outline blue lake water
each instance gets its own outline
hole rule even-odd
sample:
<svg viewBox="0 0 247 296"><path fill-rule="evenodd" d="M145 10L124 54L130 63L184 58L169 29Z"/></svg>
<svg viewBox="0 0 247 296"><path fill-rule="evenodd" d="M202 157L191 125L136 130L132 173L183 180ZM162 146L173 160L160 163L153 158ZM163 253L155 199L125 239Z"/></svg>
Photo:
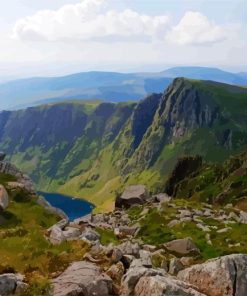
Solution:
<svg viewBox="0 0 247 296"><path fill-rule="evenodd" d="M40 192L40 196L41 194L52 206L60 209L64 211L68 217L69 217L70 221L83 216L87 215L91 213L95 206L87 201L82 199L79 199L57 193L48 193Z"/></svg>

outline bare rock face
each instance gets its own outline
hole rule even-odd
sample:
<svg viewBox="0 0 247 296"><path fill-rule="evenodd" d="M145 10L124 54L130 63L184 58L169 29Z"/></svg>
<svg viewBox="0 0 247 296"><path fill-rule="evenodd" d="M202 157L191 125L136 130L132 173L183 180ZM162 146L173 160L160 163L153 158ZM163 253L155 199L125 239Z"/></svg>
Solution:
<svg viewBox="0 0 247 296"><path fill-rule="evenodd" d="M178 279L185 281L193 285L197 286L200 291L210 296L246 296L247 290L247 254L235 254L209 260L202 264L198 264L179 272L178 275Z"/></svg>
<svg viewBox="0 0 247 296"><path fill-rule="evenodd" d="M53 296L66 296L70 295L77 296L85 295L104 296L108 296L112 295L112 281L109 276L101 273L99 268L95 264L84 261L80 261L74 263L63 273L57 278L53 280Z"/></svg>
<svg viewBox="0 0 247 296"><path fill-rule="evenodd" d="M6 210L7 206L8 208L9 203L9 199L8 194L6 190L3 185L0 185L0 211L2 211Z"/></svg>
<svg viewBox="0 0 247 296"><path fill-rule="evenodd" d="M142 185L134 185L127 187L123 193L120 197L117 197L115 205L116 208L128 208L134 205L139 204L144 204L147 200L149 197L149 195L146 186Z"/></svg>
<svg viewBox="0 0 247 296"><path fill-rule="evenodd" d="M164 248L170 252L178 256L188 256L195 255L200 253L199 250L194 243L191 238L183 238L185 239L180 239L174 240L165 244L164 243Z"/></svg>
<svg viewBox="0 0 247 296"><path fill-rule="evenodd" d="M175 295L184 296L206 296L206 295L199 292L192 286L191 285L175 279L173 277L167 276L162 276L156 275L158 276L149 277L145 276L140 279L137 284L135 288L135 296L171 296Z"/></svg>

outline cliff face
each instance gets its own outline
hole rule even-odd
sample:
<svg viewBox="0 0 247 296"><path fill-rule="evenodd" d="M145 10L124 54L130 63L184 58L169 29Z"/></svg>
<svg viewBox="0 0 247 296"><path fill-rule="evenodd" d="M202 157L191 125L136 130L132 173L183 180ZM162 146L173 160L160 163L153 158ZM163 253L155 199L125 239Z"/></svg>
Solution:
<svg viewBox="0 0 247 296"><path fill-rule="evenodd" d="M163 94L155 94L138 103L123 103L117 104L93 102L56 104L12 112L0 112L0 148L10 154L13 162L30 174L40 188L48 190L56 190L60 188L67 193L70 188L71 193L89 197L100 192L102 197L102 188L112 193L119 185L114 178L119 175L123 177L123 182L142 182L149 183L151 175L155 174L156 181L164 182L166 176L171 170L176 162L177 158L183 155L201 155L204 159L215 162L221 162L231 155L239 151L247 146L247 124L246 120L247 100L247 89L217 83L188 80L183 78L176 78ZM143 179L135 179L133 175L145 175Z"/></svg>

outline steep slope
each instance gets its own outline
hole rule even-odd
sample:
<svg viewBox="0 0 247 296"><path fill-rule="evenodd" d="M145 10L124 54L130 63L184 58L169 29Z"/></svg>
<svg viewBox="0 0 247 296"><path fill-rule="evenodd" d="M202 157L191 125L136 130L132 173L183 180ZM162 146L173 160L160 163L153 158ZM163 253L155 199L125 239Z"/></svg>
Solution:
<svg viewBox="0 0 247 296"><path fill-rule="evenodd" d="M193 158L189 157L183 158L179 160L174 170L168 180L166 186L166 191L175 197L214 203L222 203L220 204L232 203L242 210L246 211L247 207L247 150L237 155L232 156L223 163L221 164L215 164L202 161L200 157Z"/></svg>
<svg viewBox="0 0 247 296"><path fill-rule="evenodd" d="M214 82L189 80L182 78L176 78L163 94L155 94L137 103L121 103L117 104L94 102L54 104L18 111L0 113L0 148L11 155L11 160L30 173L33 179L42 190L59 191L84 197L105 209L111 209L115 195L115 191L121 189L122 184L141 183L146 183L153 192L164 189L166 179L179 157L183 155L192 155L201 154L204 160L221 163L231 155L236 153L247 147L247 123L246 119L247 101L247 89Z"/></svg>

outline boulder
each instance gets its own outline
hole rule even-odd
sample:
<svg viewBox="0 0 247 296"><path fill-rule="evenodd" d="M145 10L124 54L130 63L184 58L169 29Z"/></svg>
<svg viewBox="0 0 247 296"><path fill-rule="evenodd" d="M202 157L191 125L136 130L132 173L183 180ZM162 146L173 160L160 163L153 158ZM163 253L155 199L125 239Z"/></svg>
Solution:
<svg viewBox="0 0 247 296"><path fill-rule="evenodd" d="M179 239L171 241L165 244L164 243L164 248L169 252L181 257L186 256L196 255L200 253L199 249L196 246L191 238L186 238L182 239Z"/></svg>
<svg viewBox="0 0 247 296"><path fill-rule="evenodd" d="M61 244L62 242L66 240L66 238L63 233L63 230L59 227L56 225L54 225L51 229L50 231L49 240L52 244L57 245Z"/></svg>
<svg viewBox="0 0 247 296"><path fill-rule="evenodd" d="M127 255L131 255L135 257L138 257L139 258L140 247L138 243L132 243L129 241L127 241L123 243L118 246L119 249L121 250L122 254Z"/></svg>
<svg viewBox="0 0 247 296"><path fill-rule="evenodd" d="M129 296L133 295L134 290L136 285L141 277L146 276L154 276L159 275L163 276L167 273L163 270L159 269L151 269L144 267L137 266L134 266L130 267L126 274L124 276L122 280L121 287L121 296Z"/></svg>
<svg viewBox="0 0 247 296"><path fill-rule="evenodd" d="M209 296L246 296L247 286L247 254L235 254L209 260L202 264L198 264L179 272L177 278L187 282L198 287L201 292L206 294Z"/></svg>
<svg viewBox="0 0 247 296"><path fill-rule="evenodd" d="M2 185L0 185L0 211L2 211L6 210L9 204L9 199L8 194L4 186Z"/></svg>
<svg viewBox="0 0 247 296"><path fill-rule="evenodd" d="M175 295L182 296L206 296L206 295L199 292L192 286L191 285L175 279L169 276L163 276L157 275L155 276L145 276L141 277L136 286L135 287L135 296L171 296Z"/></svg>
<svg viewBox="0 0 247 296"><path fill-rule="evenodd" d="M111 279L115 281L120 282L124 274L124 266L122 262L118 262L118 263L113 265L108 269L106 273Z"/></svg>
<svg viewBox="0 0 247 296"><path fill-rule="evenodd" d="M110 296L112 293L112 281L110 277L106 275L101 273L99 267L92 263L84 261L78 261L80 262L75 262L62 273L58 278L54 279L52 283L53 289L53 296L66 296L70 295L77 296L85 295L104 296Z"/></svg>
<svg viewBox="0 0 247 296"><path fill-rule="evenodd" d="M21 293L27 286L23 281L23 276L18 274L8 273L6 274L4 274L0 275L0 295L5 296L3 295L7 295Z"/></svg>
<svg viewBox="0 0 247 296"><path fill-rule="evenodd" d="M139 229L138 227L134 226L128 227L130 226L120 226L119 229L119 235L126 236L135 236Z"/></svg>
<svg viewBox="0 0 247 296"><path fill-rule="evenodd" d="M243 211L240 211L240 215L239 220L240 218L241 223L246 224L247 224L247 213Z"/></svg>
<svg viewBox="0 0 247 296"><path fill-rule="evenodd" d="M66 227L64 231L63 230L63 234L64 236L67 241L79 239L79 237L81 233L79 229L78 228L70 227Z"/></svg>
<svg viewBox="0 0 247 296"><path fill-rule="evenodd" d="M80 239L83 239L81 240L85 239L91 242L95 242L100 240L100 235L95 231L89 228L86 228L82 233L80 236Z"/></svg>
<svg viewBox="0 0 247 296"><path fill-rule="evenodd" d="M146 186L142 185L133 185L128 187L127 187L121 196L117 197L115 205L116 208L128 208L134 205L143 204L148 200L149 196Z"/></svg>

